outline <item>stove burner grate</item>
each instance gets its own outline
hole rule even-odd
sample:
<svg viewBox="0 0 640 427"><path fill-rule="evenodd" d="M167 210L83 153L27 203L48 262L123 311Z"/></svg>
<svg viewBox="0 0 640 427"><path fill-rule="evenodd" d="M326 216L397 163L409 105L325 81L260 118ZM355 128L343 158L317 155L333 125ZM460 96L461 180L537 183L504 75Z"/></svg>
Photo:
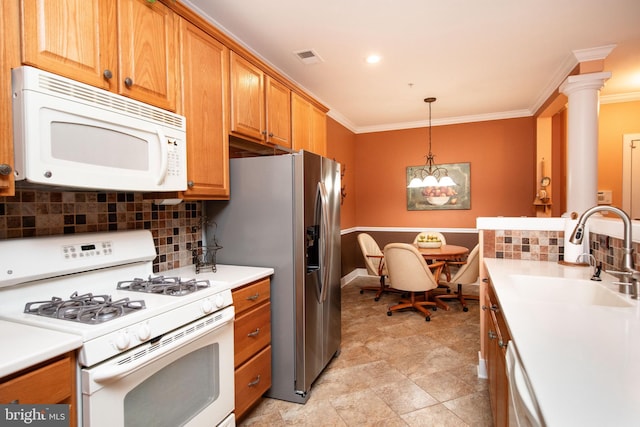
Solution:
<svg viewBox="0 0 640 427"><path fill-rule="evenodd" d="M148 279L135 278L132 280L118 282L117 289L122 290L160 294L175 296L180 296L192 293L210 286L209 280L201 280L199 281L195 279L183 280L177 277L149 276Z"/></svg>
<svg viewBox="0 0 640 427"><path fill-rule="evenodd" d="M42 301L28 302L25 306L24 312L30 314L34 314L52 318L75 321L88 324L97 324L146 308L144 301L140 300L132 301L128 298L112 301L111 296L103 295L94 295L90 293L79 295L75 291L67 300L57 297L53 297L47 301Z"/></svg>

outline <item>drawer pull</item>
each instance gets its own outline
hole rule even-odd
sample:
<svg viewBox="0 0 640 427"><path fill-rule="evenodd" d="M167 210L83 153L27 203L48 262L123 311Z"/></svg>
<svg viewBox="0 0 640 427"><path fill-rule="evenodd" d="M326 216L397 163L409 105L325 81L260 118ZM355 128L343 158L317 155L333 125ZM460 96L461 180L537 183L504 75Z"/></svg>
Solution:
<svg viewBox="0 0 640 427"><path fill-rule="evenodd" d="M497 304L493 304L489 307L482 305L482 310L486 310L488 309L494 312L499 312L500 310Z"/></svg>
<svg viewBox="0 0 640 427"><path fill-rule="evenodd" d="M253 301L257 300L261 294L257 293L251 296L246 297L246 300Z"/></svg>
<svg viewBox="0 0 640 427"><path fill-rule="evenodd" d="M259 374L258 375L255 380L252 381L248 383L249 388L250 387L253 387L260 383L261 378Z"/></svg>
<svg viewBox="0 0 640 427"><path fill-rule="evenodd" d="M256 328L256 330L247 334L248 337L255 337L259 334L260 330L260 328Z"/></svg>
<svg viewBox="0 0 640 427"><path fill-rule="evenodd" d="M497 334L495 332L491 331L488 332L488 336L490 339L494 339L497 338Z"/></svg>

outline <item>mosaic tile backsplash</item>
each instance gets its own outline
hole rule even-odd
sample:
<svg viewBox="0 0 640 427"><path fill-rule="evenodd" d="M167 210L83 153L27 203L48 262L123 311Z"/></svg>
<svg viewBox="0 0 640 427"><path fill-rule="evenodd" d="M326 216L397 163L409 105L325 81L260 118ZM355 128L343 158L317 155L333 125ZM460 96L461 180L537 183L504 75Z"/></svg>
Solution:
<svg viewBox="0 0 640 427"><path fill-rule="evenodd" d="M184 202L174 206L162 205L155 205L152 200L143 199L143 193L103 192L66 192L17 189L15 197L0 197L0 239L80 233L141 229L150 230L153 235L157 256L152 265L155 273L193 264L192 250L202 247L201 227L202 202Z"/></svg>
<svg viewBox="0 0 640 427"><path fill-rule="evenodd" d="M517 230L483 230L484 241L483 246L483 256L489 258L497 258L531 260L550 261L555 262L563 260L564 248L564 231L539 231ZM591 252L597 263L602 263L604 269L619 270L622 264L623 252L623 240L605 235L590 233L590 242ZM636 269L640 265L640 243L633 243Z"/></svg>

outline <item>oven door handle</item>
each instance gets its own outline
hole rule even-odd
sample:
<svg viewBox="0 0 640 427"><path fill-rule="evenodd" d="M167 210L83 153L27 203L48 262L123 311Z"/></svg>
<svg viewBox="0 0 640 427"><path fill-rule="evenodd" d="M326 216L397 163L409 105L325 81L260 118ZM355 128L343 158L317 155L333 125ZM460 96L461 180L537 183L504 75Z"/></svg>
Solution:
<svg viewBox="0 0 640 427"><path fill-rule="evenodd" d="M107 365L95 368L90 378L97 383L108 383L119 379L151 363L183 346L188 344L234 321L234 310L232 306L218 313L214 314L170 333L166 334L158 342L143 344L144 348L134 348L127 353L117 357ZM204 326L199 326L199 322L205 322ZM213 321L209 322L210 317Z"/></svg>

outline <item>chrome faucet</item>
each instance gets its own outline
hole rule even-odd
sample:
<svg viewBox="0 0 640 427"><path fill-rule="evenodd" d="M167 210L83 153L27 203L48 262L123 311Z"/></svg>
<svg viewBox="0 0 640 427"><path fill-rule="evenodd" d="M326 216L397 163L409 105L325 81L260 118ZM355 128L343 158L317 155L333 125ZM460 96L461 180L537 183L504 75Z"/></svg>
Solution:
<svg viewBox="0 0 640 427"><path fill-rule="evenodd" d="M634 299L639 299L638 284L640 277L640 271L636 270L634 265L633 254L632 228L630 217L621 209L611 206L595 206L585 211L580 217L576 226L569 240L572 244L581 244L584 237L585 229L585 225L588 218L596 212L605 211L613 213L621 218L624 226L623 233L624 240L623 245L623 252L624 250L622 271L606 271L609 273L620 276L622 282L618 282L620 293L631 293Z"/></svg>

